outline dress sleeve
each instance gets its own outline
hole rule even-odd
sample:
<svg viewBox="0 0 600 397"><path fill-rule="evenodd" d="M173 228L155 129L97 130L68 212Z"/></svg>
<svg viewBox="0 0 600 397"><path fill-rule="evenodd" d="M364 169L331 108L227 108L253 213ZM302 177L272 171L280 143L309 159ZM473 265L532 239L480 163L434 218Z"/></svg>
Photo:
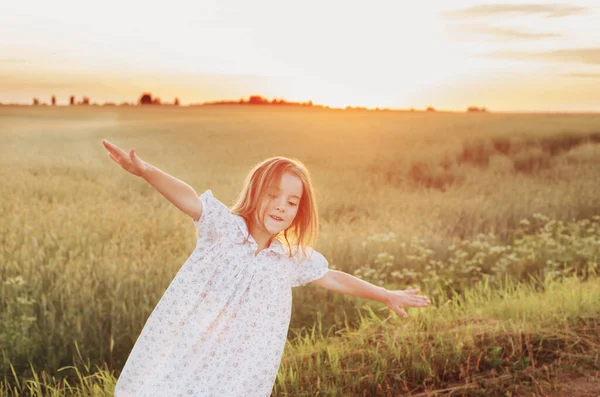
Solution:
<svg viewBox="0 0 600 397"><path fill-rule="evenodd" d="M307 257L300 261L292 261L290 270L291 278L291 286L296 287L305 285L324 276L329 271L327 259L319 252L309 247L307 249Z"/></svg>
<svg viewBox="0 0 600 397"><path fill-rule="evenodd" d="M202 193L199 197L202 203L202 213L198 221L191 218L196 227L198 232L198 244L209 246L217 242L222 239L226 232L228 218L232 216L227 206L217 199L214 196L210 189Z"/></svg>

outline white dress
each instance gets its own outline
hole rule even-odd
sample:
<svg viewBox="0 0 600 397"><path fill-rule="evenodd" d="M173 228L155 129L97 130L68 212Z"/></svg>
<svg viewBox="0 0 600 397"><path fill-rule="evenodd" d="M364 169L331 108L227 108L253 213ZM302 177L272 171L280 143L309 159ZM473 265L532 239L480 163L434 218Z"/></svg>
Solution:
<svg viewBox="0 0 600 397"><path fill-rule="evenodd" d="M311 249L306 259L298 260L298 256L287 257L288 248L276 241L255 256L258 247L252 236L243 244L248 231L244 218L230 213L228 208L207 190L200 196L203 206L201 218L194 222L199 233L195 249L182 266L151 313L134 345L119 377L115 389L115 397L163 397L270 396L279 367L286 340L291 314L292 294L291 287L303 285L320 278L328 272L328 262L320 253Z"/></svg>

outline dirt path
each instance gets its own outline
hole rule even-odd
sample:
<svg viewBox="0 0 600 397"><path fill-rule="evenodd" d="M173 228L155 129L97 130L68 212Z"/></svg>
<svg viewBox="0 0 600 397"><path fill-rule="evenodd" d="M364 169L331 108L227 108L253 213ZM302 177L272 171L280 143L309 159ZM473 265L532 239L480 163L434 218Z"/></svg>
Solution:
<svg viewBox="0 0 600 397"><path fill-rule="evenodd" d="M583 376L577 375L562 375L558 377L557 382L558 391L552 392L547 396L554 397L600 397L600 371L596 371L595 373L589 373Z"/></svg>
<svg viewBox="0 0 600 397"><path fill-rule="evenodd" d="M600 371L588 371L584 375L576 374L562 373L557 375L552 381L555 386L551 386L547 381L539 382L537 386L532 386L529 391L523 390L513 393L511 397L576 397L600 397Z"/></svg>

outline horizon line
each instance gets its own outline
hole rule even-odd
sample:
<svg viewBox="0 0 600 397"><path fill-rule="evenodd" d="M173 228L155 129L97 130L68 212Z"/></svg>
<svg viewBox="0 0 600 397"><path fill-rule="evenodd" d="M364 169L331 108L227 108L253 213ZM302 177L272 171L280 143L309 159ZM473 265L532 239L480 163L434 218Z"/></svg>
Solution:
<svg viewBox="0 0 600 397"><path fill-rule="evenodd" d="M153 97L151 92L143 91L136 101L122 101L118 103L114 101L107 100L103 102L91 102L89 97L81 95L82 101L76 102L76 95L69 95L69 103L57 103L55 94L50 95L50 102L41 102L36 95L30 101L12 102L7 103L0 101L0 106L57 107L84 107L88 106L103 107L135 107L139 106L190 107L213 106L254 106L318 108L336 110L375 111L416 112L426 112L433 113L437 112L456 113L509 113L514 114L518 113L569 114L595 114L600 113L600 109L596 110L567 110L563 109L557 110L540 109L536 110L531 109L511 110L492 110L486 106L469 105L463 108L437 108L431 104L419 108L413 107L402 108L377 106L373 107L348 105L340 107L315 103L311 100L300 102L287 101L284 97L274 97L270 98L257 94L253 94L237 99L227 99L209 100L202 102L189 102L183 105L179 101L179 97L175 96L172 102L162 102L160 96Z"/></svg>
<svg viewBox="0 0 600 397"><path fill-rule="evenodd" d="M175 105L171 103L159 104L149 104L127 103L116 104L111 102L83 104L58 104L54 105L46 103L36 105L29 103L8 103L0 102L0 108L5 107L57 108L154 108L192 108L218 106L282 107L295 107L328 110L357 111L392 112L417 113L451 113L508 114L600 114L600 110L507 110L496 110L492 111L486 107L484 111L469 111L469 106L465 109L447 109L431 107L434 110L428 110L428 108L396 108L378 107L372 108L360 106L355 106L337 107L325 105L293 105L293 103L279 104L272 104L228 103L224 104L218 103L193 103L181 105Z"/></svg>

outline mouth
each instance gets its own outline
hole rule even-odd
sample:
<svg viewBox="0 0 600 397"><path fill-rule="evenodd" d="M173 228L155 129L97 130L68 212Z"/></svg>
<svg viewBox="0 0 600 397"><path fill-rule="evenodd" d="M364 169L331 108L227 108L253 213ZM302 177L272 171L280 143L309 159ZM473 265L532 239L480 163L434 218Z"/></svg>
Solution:
<svg viewBox="0 0 600 397"><path fill-rule="evenodd" d="M273 215L269 215L272 219L278 222L283 222L283 219Z"/></svg>

